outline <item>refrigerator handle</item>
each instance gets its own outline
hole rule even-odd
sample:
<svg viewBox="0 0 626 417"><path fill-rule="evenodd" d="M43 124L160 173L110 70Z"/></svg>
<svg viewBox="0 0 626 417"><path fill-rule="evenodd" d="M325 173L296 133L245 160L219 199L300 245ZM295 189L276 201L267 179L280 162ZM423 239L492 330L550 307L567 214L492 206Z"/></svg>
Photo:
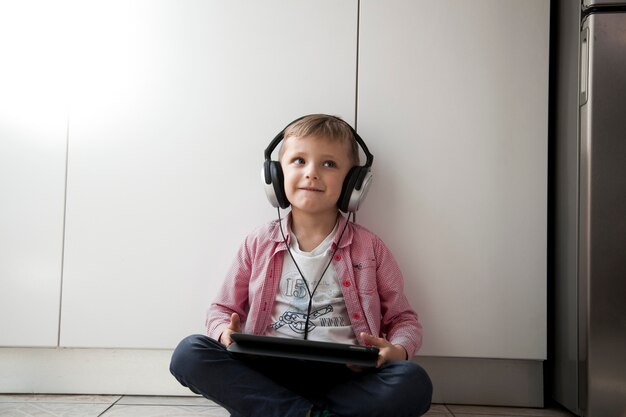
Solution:
<svg viewBox="0 0 626 417"><path fill-rule="evenodd" d="M583 106L587 101L588 96L589 72L589 31L588 27L584 27L581 32L580 71L580 87L579 106Z"/></svg>

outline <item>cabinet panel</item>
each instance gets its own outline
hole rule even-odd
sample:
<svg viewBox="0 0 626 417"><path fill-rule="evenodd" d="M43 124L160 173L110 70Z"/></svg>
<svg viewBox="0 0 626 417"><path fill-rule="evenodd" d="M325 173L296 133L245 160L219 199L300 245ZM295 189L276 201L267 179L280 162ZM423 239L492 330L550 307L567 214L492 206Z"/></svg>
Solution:
<svg viewBox="0 0 626 417"><path fill-rule="evenodd" d="M355 109L357 1L282 2L170 1L108 2L97 6L78 4L77 61L73 75L76 86L72 100L70 123L66 243L61 340L62 346L89 347L170 348L189 333L202 331L205 311L246 233L277 216L265 198L260 178L264 149L283 126L302 114L320 112L339 114L352 124Z"/></svg>
<svg viewBox="0 0 626 417"><path fill-rule="evenodd" d="M56 25L62 26L65 9L60 5L51 5L41 2L0 2L0 138L0 346L57 346L61 281L67 121L65 70L65 33L57 29Z"/></svg>
<svg viewBox="0 0 626 417"><path fill-rule="evenodd" d="M375 156L375 183L359 218L383 237L396 254L406 276L408 290L426 328L422 354L435 356L546 359L546 230L549 1L423 1L395 0L384 2L361 0L358 129Z"/></svg>

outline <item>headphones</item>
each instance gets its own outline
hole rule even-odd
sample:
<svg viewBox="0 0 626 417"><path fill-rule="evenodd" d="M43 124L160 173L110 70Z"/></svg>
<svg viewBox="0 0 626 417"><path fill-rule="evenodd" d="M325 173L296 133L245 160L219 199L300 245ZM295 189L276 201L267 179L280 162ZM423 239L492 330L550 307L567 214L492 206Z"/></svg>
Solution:
<svg viewBox="0 0 626 417"><path fill-rule="evenodd" d="M371 185L372 177L371 168L373 161L373 156L369 151L365 143L357 133L348 123L337 117L331 116L332 117L348 126L354 138L365 154L366 158L365 165L352 167L347 174L343 184L341 193L337 202L337 206L343 213L353 212L357 211L361 203L365 198ZM291 125L308 116L303 116L288 124L270 143L264 152L265 160L262 173L266 196L273 207L279 207L284 209L290 206L284 188L284 178L282 168L279 161L271 161L271 154L278 145L284 138L285 130Z"/></svg>

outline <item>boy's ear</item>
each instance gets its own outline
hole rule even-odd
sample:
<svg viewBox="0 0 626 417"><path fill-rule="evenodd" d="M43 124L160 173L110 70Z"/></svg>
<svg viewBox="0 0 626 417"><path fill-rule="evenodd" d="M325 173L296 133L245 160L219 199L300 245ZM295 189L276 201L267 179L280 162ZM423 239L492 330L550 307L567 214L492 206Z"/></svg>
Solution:
<svg viewBox="0 0 626 417"><path fill-rule="evenodd" d="M344 180L341 193L337 203L338 209L345 213L352 212L356 212L363 200L364 200L371 185L372 175L370 167L366 166L356 166L351 168Z"/></svg>
<svg viewBox="0 0 626 417"><path fill-rule="evenodd" d="M282 169L280 162L268 160L265 160L262 175L266 196L273 207L285 209L291 205L287 198L284 189L284 178Z"/></svg>

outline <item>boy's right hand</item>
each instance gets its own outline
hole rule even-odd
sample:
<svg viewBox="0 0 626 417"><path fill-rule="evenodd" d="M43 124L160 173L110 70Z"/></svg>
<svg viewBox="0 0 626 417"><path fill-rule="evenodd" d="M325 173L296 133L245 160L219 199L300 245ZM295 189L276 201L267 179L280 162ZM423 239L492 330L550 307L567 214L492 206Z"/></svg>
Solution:
<svg viewBox="0 0 626 417"><path fill-rule="evenodd" d="M233 333L240 332L240 319L237 313L233 313L231 316L230 324L222 333L219 339L220 343L227 347L234 342L230 336Z"/></svg>

